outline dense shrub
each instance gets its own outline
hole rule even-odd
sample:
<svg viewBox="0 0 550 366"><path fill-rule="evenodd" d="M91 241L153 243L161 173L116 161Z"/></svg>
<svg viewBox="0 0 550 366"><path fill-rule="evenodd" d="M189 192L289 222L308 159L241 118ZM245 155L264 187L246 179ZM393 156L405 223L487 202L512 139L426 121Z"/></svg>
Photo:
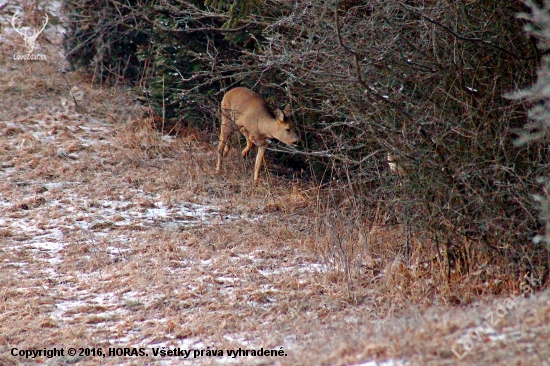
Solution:
<svg viewBox="0 0 550 366"><path fill-rule="evenodd" d="M518 270L531 272L546 282L548 271L548 254L545 247L530 241L539 227L534 211L531 194L539 189L536 179L548 170L548 153L543 147L522 148L514 145L518 129L525 125L525 105L505 99L503 95L529 83L539 58L538 52L522 31L522 21L515 17L523 8L521 2L473 1L467 4L451 1L383 2L342 1L338 2L320 1L303 4L290 15L265 31L269 52L258 56L258 68L270 66L285 70L289 87L300 105L307 105L324 118L313 133L327 145L322 148L342 157L338 174L349 179L349 184L370 188L361 192L365 202L382 202L385 212L398 216L400 222L411 222L417 230L430 232L434 242L445 246L449 261L459 261L467 270L478 252L489 252L507 273L515 275ZM401 185L396 185L395 177L384 173L382 168L388 152L398 164L402 173ZM287 37L290 28L294 36Z"/></svg>
<svg viewBox="0 0 550 366"><path fill-rule="evenodd" d="M331 0L296 2L277 0L190 1L169 0L126 2L122 10L119 2L87 0L89 11L74 2L69 8L71 21L66 43L72 51L69 60L75 65L87 64L91 58L101 75L140 76L137 81L160 116L211 130L218 116L218 105L224 91L237 84L252 87L273 100L291 102L305 137L304 147L299 153L311 162L311 175L319 180L338 182L325 209L345 210L342 197L354 196L353 214L364 220L404 223L431 240L407 243L407 253L444 254L448 269L461 269L464 273L485 262L499 263L501 272L516 278L530 272L545 283L548 277L548 252L542 242L530 240L541 228L531 194L540 190L537 178L548 175L548 152L541 144L524 147L513 144L527 116L525 102L506 99L503 95L529 85L541 56L531 39L521 31L525 21L515 16L525 9L520 1L476 0L465 3L448 0L399 1ZM388 157L397 164L398 175L388 170ZM105 49L113 50L106 59ZM79 18L83 11L90 18ZM133 53L123 57L120 51Z"/></svg>

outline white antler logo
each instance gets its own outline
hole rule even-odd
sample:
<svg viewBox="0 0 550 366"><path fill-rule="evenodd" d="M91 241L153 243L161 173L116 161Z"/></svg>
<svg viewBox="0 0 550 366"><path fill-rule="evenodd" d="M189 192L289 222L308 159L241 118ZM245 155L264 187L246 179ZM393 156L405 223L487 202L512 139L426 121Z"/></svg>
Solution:
<svg viewBox="0 0 550 366"><path fill-rule="evenodd" d="M23 38L26 44L27 53L29 54L32 53L36 45L36 41L38 37L42 32L45 28L47 24L49 19L47 14L44 15L45 21L43 27L38 31L34 30L30 36L25 30L24 32L20 30L21 25L17 26L16 23L18 19L17 14L14 14L11 23L15 31L20 34Z"/></svg>

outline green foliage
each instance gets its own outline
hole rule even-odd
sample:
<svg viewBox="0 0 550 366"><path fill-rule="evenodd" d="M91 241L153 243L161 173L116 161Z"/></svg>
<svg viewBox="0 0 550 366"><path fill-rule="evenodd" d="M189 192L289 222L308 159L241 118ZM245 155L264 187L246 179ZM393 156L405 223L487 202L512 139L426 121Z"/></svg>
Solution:
<svg viewBox="0 0 550 366"><path fill-rule="evenodd" d="M175 0L163 1L162 6L156 6L150 15L157 25L151 35L149 45L138 51L139 60L149 65L147 70L148 76L145 83L150 102L159 114L175 123L197 126L205 130L213 130L217 122L220 96L220 90L230 83L234 75L219 66L236 64L243 51L252 51L255 45L254 32L258 37L262 29L252 26L234 32L225 31L237 18L233 15L228 16L223 13L213 17L202 5L202 1L186 2Z"/></svg>
<svg viewBox="0 0 550 366"><path fill-rule="evenodd" d="M253 12L257 11L260 4L260 0L235 0L231 1L221 0L205 0L205 5L212 7L218 10L227 10L229 14L229 18L222 26L223 29L230 29L235 28L239 21L243 20L247 16Z"/></svg>
<svg viewBox="0 0 550 366"><path fill-rule="evenodd" d="M83 67L93 72L95 76L101 79L111 79L118 80L122 78L136 80L142 72L143 66L137 59L137 50L147 42L150 30L145 20L135 9L140 8L146 9L155 2L144 0L129 0L123 5L117 1L99 0L89 0L79 1L65 0L62 5L67 16L67 31L64 38L64 46L67 59L73 67Z"/></svg>
<svg viewBox="0 0 550 366"><path fill-rule="evenodd" d="M231 30L256 8L256 1L235 1L230 4L219 1L206 3L221 10L219 14L211 13L201 1L161 0L132 0L123 4L114 0L87 0L82 2L65 1L65 8L69 16L69 28L64 42L69 62L75 67L85 67L101 79L123 78L127 81L138 84L145 95L146 103L152 106L156 113L166 119L166 126L177 124L192 125L211 130L217 117L218 92L225 86L229 84L235 75L218 67L222 65L235 64L243 52L250 52L254 50L261 35L261 27L254 24L244 24L241 30ZM228 9L228 14L224 13L221 9Z"/></svg>

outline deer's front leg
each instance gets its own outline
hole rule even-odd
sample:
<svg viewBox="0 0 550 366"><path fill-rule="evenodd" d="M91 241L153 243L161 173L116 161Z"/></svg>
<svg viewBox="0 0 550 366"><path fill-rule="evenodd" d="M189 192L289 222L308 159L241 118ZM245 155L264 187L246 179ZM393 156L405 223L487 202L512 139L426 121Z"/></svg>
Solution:
<svg viewBox="0 0 550 366"><path fill-rule="evenodd" d="M259 173L264 157L266 150L266 146L259 146L258 148L258 152L256 157L254 175L254 182L257 183L259 178Z"/></svg>
<svg viewBox="0 0 550 366"><path fill-rule="evenodd" d="M245 148L242 152L242 156L245 157L251 149L253 145L253 143L250 138L250 134L248 130L244 127L241 127L239 131L245 136L246 142L247 144Z"/></svg>

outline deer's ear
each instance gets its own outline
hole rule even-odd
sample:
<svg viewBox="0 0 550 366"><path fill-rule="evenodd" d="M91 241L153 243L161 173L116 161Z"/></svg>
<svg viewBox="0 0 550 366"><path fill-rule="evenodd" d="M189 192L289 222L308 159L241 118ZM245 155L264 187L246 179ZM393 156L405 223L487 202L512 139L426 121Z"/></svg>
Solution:
<svg viewBox="0 0 550 366"><path fill-rule="evenodd" d="M291 113L291 109L290 104L287 104L284 109L284 111L283 109L284 115L289 116Z"/></svg>
<svg viewBox="0 0 550 366"><path fill-rule="evenodd" d="M279 109L276 109L274 113L276 118L279 122L283 122L285 118L285 116L283 112Z"/></svg>

